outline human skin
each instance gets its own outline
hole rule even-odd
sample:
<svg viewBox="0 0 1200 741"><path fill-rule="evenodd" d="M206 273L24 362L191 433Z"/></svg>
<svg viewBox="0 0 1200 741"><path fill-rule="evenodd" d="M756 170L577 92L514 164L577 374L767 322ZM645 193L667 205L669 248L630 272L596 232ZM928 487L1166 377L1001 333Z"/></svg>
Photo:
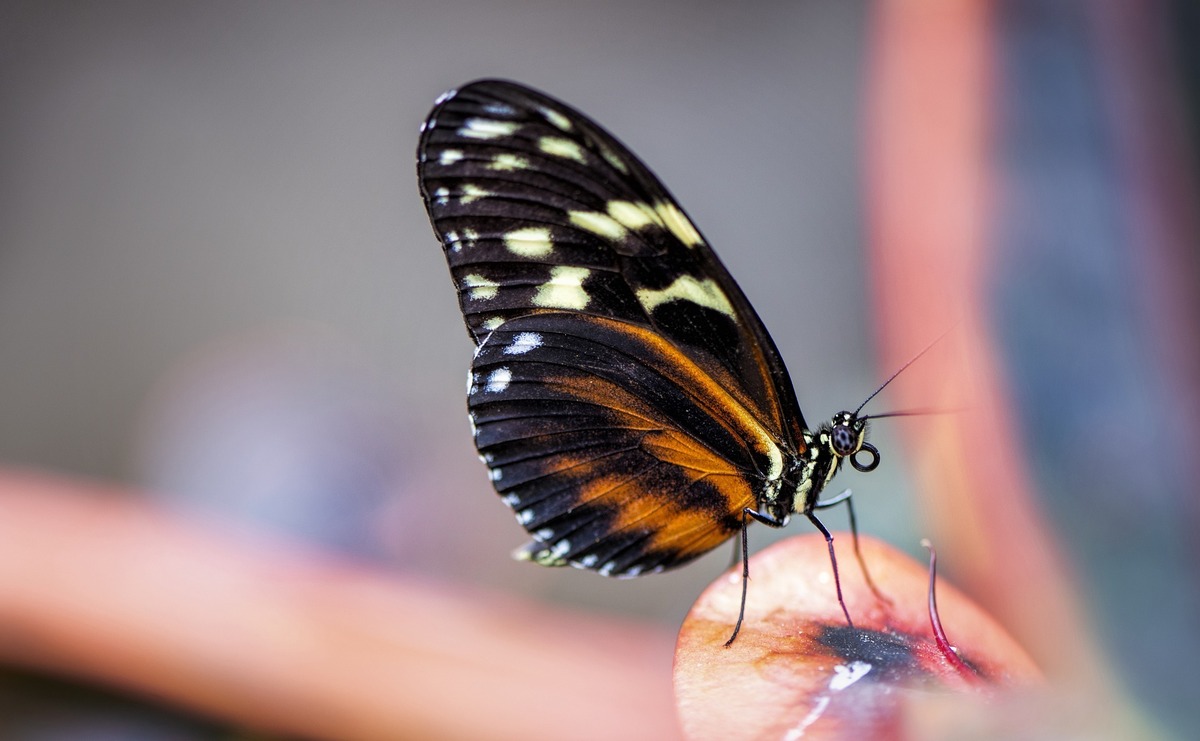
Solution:
<svg viewBox="0 0 1200 741"><path fill-rule="evenodd" d="M1041 686L1042 675L1025 651L987 614L949 584L938 584L937 613L930 612L928 566L873 538L862 538L862 552L883 599L873 593L853 559L841 559L841 583L854 626L848 625L834 595L832 575L824 538L814 534L790 538L753 557L745 621L737 640L725 647L741 598L740 572L736 569L714 582L695 604L680 632L675 663L676 697L685 734L690 739L767 738L903 738L931 699L971 707L986 697ZM958 651L947 654L935 640L930 616L938 614ZM849 545L849 534L835 534L836 542Z"/></svg>

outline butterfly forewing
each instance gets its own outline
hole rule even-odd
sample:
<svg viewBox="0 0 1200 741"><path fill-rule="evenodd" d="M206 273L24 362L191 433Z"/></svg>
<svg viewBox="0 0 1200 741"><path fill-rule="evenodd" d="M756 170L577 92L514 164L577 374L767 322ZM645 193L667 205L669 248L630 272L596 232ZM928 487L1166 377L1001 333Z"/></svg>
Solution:
<svg viewBox="0 0 1200 741"><path fill-rule="evenodd" d="M616 139L571 107L513 82L476 81L442 98L425 124L418 151L418 174L426 207L446 254L467 326L479 349L472 368L470 406L481 454L489 464L496 487L534 539L526 555L547 564L571 563L617 576L674 566L715 546L739 528L742 507L753 506L764 476L777 476L781 450L802 453L804 424L782 361L756 314L695 227L654 175Z"/></svg>

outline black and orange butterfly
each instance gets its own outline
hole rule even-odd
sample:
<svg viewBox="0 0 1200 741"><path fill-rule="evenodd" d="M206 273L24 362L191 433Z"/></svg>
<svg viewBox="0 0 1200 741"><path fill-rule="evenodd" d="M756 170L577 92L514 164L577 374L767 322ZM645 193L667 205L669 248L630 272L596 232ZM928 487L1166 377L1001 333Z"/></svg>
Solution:
<svg viewBox="0 0 1200 741"><path fill-rule="evenodd" d="M476 445L497 491L533 539L515 555L548 566L569 565L620 578L655 573L684 564L740 532L745 577L748 522L783 528L793 513L804 515L825 535L837 579L833 539L814 511L849 500L849 491L825 501L817 498L847 457L860 472L877 467L879 452L865 440L868 416L843 411L814 431L807 427L777 348L745 296L695 226L652 172L620 142L588 117L555 99L513 82L483 79L442 95L423 125L418 150L418 178L429 217L444 248L466 324L477 346L468 381L468 404Z"/></svg>

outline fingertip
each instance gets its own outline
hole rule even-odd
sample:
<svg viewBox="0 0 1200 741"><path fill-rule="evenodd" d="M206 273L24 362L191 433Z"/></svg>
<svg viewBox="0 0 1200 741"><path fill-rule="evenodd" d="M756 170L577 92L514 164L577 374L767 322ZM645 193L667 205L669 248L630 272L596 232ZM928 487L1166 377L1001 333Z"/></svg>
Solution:
<svg viewBox="0 0 1200 741"><path fill-rule="evenodd" d="M1039 682L1041 674L1023 649L993 620L958 591L939 581L938 598L942 621L961 658L980 681L964 677L939 650L931 628L928 604L928 566L873 538L861 538L862 554L887 602L876 597L853 561L840 567L843 592L854 626L848 626L836 599L825 540L816 534L787 539L755 556L750 563L751 579L742 631L732 645L724 647L736 621L741 597L741 572L735 568L719 577L698 599L683 624L677 641L674 676L677 706L686 737L693 739L780 736L802 730L806 739L828 735L870 737L894 735L902 730L912 689L978 695L981 687L996 689ZM837 535L838 544L850 539Z"/></svg>

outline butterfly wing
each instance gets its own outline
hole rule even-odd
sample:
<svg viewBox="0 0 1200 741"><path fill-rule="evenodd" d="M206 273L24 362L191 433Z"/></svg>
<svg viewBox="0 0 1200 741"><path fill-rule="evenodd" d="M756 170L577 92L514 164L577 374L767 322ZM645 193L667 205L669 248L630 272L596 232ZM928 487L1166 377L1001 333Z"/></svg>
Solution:
<svg viewBox="0 0 1200 741"><path fill-rule="evenodd" d="M417 154L420 186L434 229L443 244L468 329L477 346L469 402L479 447L499 492L534 538L525 554L541 563L575 565L619 576L676 565L710 549L739 528L741 508L754 505L763 481L779 475L784 451L802 452L804 424L787 373L761 321L696 228L659 181L629 150L595 123L565 104L515 83L485 79L443 96L425 123Z"/></svg>

